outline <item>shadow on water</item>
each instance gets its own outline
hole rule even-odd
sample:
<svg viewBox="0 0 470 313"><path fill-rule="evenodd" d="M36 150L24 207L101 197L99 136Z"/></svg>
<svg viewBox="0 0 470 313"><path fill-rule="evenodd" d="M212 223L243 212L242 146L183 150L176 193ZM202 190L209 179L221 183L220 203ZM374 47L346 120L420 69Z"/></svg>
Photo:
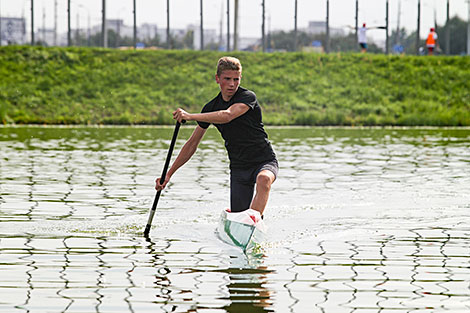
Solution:
<svg viewBox="0 0 470 313"><path fill-rule="evenodd" d="M273 272L262 265L262 255L246 255L237 249L232 249L228 256L224 253L212 251L214 247L201 247L193 253L189 251L178 251L172 250L172 241L168 241L168 245L157 250L152 239L146 238L147 246L153 258L153 262L158 274L154 282L155 289L159 290L158 301L162 303L162 308L167 312L193 310L213 309L218 308L223 309L227 312L273 312L269 308L272 304L271 295L272 291L265 287L267 274ZM166 258L171 253L187 255L186 260L194 266L178 268L170 266L170 261ZM217 267L211 259L219 259L222 263ZM188 307L182 303L188 303Z"/></svg>

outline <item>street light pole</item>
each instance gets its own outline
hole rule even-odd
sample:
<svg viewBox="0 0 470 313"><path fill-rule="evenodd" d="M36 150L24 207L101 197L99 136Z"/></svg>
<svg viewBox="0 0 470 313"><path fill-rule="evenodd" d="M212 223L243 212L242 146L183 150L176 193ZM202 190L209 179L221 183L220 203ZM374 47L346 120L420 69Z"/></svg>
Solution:
<svg viewBox="0 0 470 313"><path fill-rule="evenodd" d="M328 53L330 52L330 37L329 20L329 0L327 0L326 3L326 47L325 52Z"/></svg>
<svg viewBox="0 0 470 313"><path fill-rule="evenodd" d="M468 6L468 11L467 28L467 55L470 55L470 0L467 0Z"/></svg>
<svg viewBox="0 0 470 313"><path fill-rule="evenodd" d="M31 0L31 44L34 45L35 45L34 30L34 0Z"/></svg>
<svg viewBox="0 0 470 313"><path fill-rule="evenodd" d="M265 0L262 0L262 51L265 52L266 50L266 46L265 29Z"/></svg>
<svg viewBox="0 0 470 313"><path fill-rule="evenodd" d="M171 49L170 31L170 2L171 1L167 0L167 27L166 31L167 37L167 49Z"/></svg>
<svg viewBox="0 0 470 313"><path fill-rule="evenodd" d="M71 0L68 0L67 16L68 22L67 22L68 27L67 38L67 45L70 46L71 46Z"/></svg>
<svg viewBox="0 0 470 313"><path fill-rule="evenodd" d="M355 17L355 36L357 42L358 40L358 18L359 6L359 2L360 1L356 0Z"/></svg>
<svg viewBox="0 0 470 313"><path fill-rule="evenodd" d="M230 0L227 0L227 51L230 51Z"/></svg>
<svg viewBox="0 0 470 313"><path fill-rule="evenodd" d="M106 0L102 0L102 47L107 48L108 46L107 28L106 15Z"/></svg>
<svg viewBox="0 0 470 313"><path fill-rule="evenodd" d="M234 25L233 46L233 50L238 50L238 37L239 19L239 15L238 17L239 11L239 0L234 0Z"/></svg>
<svg viewBox="0 0 470 313"><path fill-rule="evenodd" d="M78 8L82 8L82 9L86 10L87 14L87 46L90 46L90 12L88 8L81 4L80 5L79 3Z"/></svg>
<svg viewBox="0 0 470 313"><path fill-rule="evenodd" d="M133 0L134 9L133 12L133 41L134 49L138 48L137 47L137 34L136 17L136 0ZM120 23L120 21L117 22Z"/></svg>
<svg viewBox="0 0 470 313"><path fill-rule="evenodd" d="M76 19L77 19L76 23L76 27L75 44L76 46L80 46L79 33L80 24L79 23L80 18L79 15L79 11L77 8Z"/></svg>
<svg viewBox="0 0 470 313"><path fill-rule="evenodd" d="M386 47L385 51L388 56L389 53L389 46L390 48L389 41L389 0L386 0L386 24L385 28L386 34Z"/></svg>
<svg viewBox="0 0 470 313"><path fill-rule="evenodd" d="M46 29L45 22L46 18L45 7L43 7L43 14L42 18L43 22L42 27L42 44L40 44L44 46L47 45L46 42Z"/></svg>
<svg viewBox="0 0 470 313"><path fill-rule="evenodd" d="M293 51L297 51L298 40L297 33L297 10L298 6L297 4L297 0L295 0L295 4L294 21L294 44Z"/></svg>
<svg viewBox="0 0 470 313"><path fill-rule="evenodd" d="M449 0L447 0L447 7L446 20L445 35L446 33L445 48L445 52L448 56L450 53L450 27L449 23L450 17L449 19L450 12L449 14L450 8Z"/></svg>
<svg viewBox="0 0 470 313"><path fill-rule="evenodd" d="M203 0L200 0L200 50L204 50L204 41L203 24Z"/></svg>
<svg viewBox="0 0 470 313"><path fill-rule="evenodd" d="M90 48L91 44L90 40L91 24L90 13L88 9L87 14L88 14L87 17L87 46L89 46Z"/></svg>
<svg viewBox="0 0 470 313"><path fill-rule="evenodd" d="M0 46L2 46L2 34L1 21L2 23L1 18L1 0L0 1Z"/></svg>
<svg viewBox="0 0 470 313"><path fill-rule="evenodd" d="M416 54L419 55L420 36L420 23L421 5L421 0L418 0L418 7L417 20L417 24L416 41Z"/></svg>
<svg viewBox="0 0 470 313"><path fill-rule="evenodd" d="M57 27L58 15L57 8L58 10L58 5L57 0L55 0L54 3L54 36L53 43L54 41L54 46L57 46Z"/></svg>

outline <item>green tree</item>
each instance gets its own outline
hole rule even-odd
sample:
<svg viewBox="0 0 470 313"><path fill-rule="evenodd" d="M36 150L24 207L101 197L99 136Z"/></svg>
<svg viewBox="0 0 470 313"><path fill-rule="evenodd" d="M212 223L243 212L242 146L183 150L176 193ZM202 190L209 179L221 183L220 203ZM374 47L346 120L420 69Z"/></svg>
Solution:
<svg viewBox="0 0 470 313"><path fill-rule="evenodd" d="M438 35L438 42L441 50L445 51L446 33L446 27L450 27L450 55L461 55L466 53L467 47L467 22L456 16L449 20L449 22L442 26L439 25L435 28Z"/></svg>
<svg viewBox="0 0 470 313"><path fill-rule="evenodd" d="M465 54L466 50L467 34L467 23L458 17L456 16L449 20L448 24L442 25L437 25L436 30L438 37L438 46L437 53L444 53L445 49L446 35L446 26L450 26L450 55L460 55ZM416 31L412 32L408 35L404 29L400 29L397 35L396 30L392 31L391 40L392 44L399 42L403 45L405 54L416 54ZM419 47L424 49L426 46L426 38L420 38Z"/></svg>
<svg viewBox="0 0 470 313"><path fill-rule="evenodd" d="M193 30L189 30L182 39L183 47L187 49L194 49L194 32Z"/></svg>
<svg viewBox="0 0 470 313"><path fill-rule="evenodd" d="M150 46L161 47L163 46L163 42L162 44L161 40L157 33L154 37L150 39L147 39L143 41L146 46Z"/></svg>

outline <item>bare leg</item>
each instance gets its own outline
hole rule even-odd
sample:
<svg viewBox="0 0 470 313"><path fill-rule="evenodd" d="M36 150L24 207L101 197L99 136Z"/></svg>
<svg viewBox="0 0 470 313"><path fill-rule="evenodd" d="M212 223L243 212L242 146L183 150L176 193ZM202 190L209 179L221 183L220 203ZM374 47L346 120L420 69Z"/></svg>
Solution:
<svg viewBox="0 0 470 313"><path fill-rule="evenodd" d="M267 204L272 183L273 183L275 179L275 175L271 171L267 170L263 170L257 175L256 184L256 192L255 196L252 201L250 208L260 212L261 216L262 215Z"/></svg>

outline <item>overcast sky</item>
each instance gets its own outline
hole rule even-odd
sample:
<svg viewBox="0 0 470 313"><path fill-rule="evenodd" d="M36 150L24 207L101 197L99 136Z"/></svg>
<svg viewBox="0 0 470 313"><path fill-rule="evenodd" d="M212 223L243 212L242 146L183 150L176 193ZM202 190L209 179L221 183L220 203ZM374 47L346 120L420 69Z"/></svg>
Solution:
<svg viewBox="0 0 470 313"><path fill-rule="evenodd" d="M294 28L294 0L266 0L266 30L290 30ZM200 24L200 0L170 0L170 28L185 28L189 24ZM239 31L241 37L261 37L261 0L240 0L240 22ZM409 32L416 29L417 21L417 0L389 0L390 6L390 27L395 30L399 19L401 26L406 28ZM156 24L160 28L166 28L166 0L137 0L137 24L148 23ZM78 10L80 27L86 27L88 13L93 26L101 23L101 17L102 0L72 0L72 28L76 27ZM425 36L434 23L434 15L441 26L445 21L447 0L421 0L421 36ZM355 26L355 0L330 0L330 27L340 27ZM325 20L326 14L326 0L298 0L298 29L307 27L309 21L318 21ZM359 24L365 22L369 26L385 25L385 0L359 0ZM227 0L203 0L204 8L204 27L219 30L221 18L226 22L226 10ZM133 0L107 0L107 19L120 18L124 19L125 24L132 25ZM16 17L25 16L29 25L31 0L0 0L1 16ZM43 27L43 10L46 16L45 22L46 28L53 28L54 22L54 0L34 0L35 8L35 27ZM467 0L450 0L450 17L457 15L465 21L468 17L468 7ZM58 0L58 24L59 32L65 32L67 27L67 0ZM376 39L385 39L384 30L375 30L368 33ZM231 6L231 20L233 33L233 8L234 0L230 0ZM399 16L399 3L402 4ZM226 23L222 29L226 32Z"/></svg>

